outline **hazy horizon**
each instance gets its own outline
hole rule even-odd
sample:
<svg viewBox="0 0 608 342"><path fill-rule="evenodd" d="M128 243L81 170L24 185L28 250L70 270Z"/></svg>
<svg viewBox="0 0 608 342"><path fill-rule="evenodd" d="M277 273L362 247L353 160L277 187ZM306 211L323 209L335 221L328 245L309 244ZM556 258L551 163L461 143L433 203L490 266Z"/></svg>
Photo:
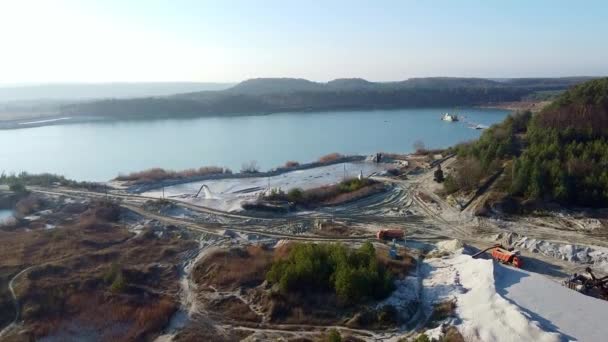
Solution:
<svg viewBox="0 0 608 342"><path fill-rule="evenodd" d="M460 1L382 1L371 5L363 1L295 2L267 1L263 6L249 1L207 2L188 0L168 2L69 0L46 2L25 0L0 4L0 34L5 52L0 63L1 84L188 82L233 83L252 78L267 77L303 78L321 82L343 77L358 77L378 82L437 76L495 78L596 76L608 74L608 46L601 43L608 32L608 22L604 19L608 5L601 1L588 1L583 4L565 1L513 1L497 3L472 0Z"/></svg>

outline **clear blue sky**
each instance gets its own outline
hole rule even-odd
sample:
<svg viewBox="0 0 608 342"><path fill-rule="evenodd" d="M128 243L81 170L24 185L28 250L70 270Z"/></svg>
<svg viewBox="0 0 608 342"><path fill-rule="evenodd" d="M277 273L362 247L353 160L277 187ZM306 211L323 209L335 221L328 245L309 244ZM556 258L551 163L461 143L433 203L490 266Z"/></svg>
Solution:
<svg viewBox="0 0 608 342"><path fill-rule="evenodd" d="M432 76L519 77L585 75L608 75L608 1L490 0L416 1L283 1L119 0L62 0L48 1L18 0L0 2L0 40L2 47L0 58L0 83L39 82L178 81L207 81L232 82L254 77L300 77L320 81L343 77L361 77L376 81L399 80L411 77Z"/></svg>

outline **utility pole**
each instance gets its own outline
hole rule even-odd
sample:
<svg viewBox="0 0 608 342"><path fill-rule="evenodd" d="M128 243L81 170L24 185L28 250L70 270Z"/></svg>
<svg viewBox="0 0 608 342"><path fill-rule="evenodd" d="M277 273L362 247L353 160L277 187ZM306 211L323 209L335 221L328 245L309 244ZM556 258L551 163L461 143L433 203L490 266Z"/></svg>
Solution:
<svg viewBox="0 0 608 342"><path fill-rule="evenodd" d="M343 181L347 180L346 179L346 165L344 162L343 164L344 171L343 176Z"/></svg>
<svg viewBox="0 0 608 342"><path fill-rule="evenodd" d="M165 188L163 185L162 190L162 198L164 201L165 197Z"/></svg>

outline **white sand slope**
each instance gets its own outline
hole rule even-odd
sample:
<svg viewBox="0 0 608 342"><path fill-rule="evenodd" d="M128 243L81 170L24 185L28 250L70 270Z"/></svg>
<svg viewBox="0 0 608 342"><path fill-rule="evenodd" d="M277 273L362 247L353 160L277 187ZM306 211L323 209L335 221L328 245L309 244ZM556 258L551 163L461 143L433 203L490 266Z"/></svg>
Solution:
<svg viewBox="0 0 608 342"><path fill-rule="evenodd" d="M424 282L424 301L429 305L450 299L457 300L456 314L458 318L454 323L467 341L566 341L570 340L589 341L605 341L608 327L603 318L608 309L608 302L587 297L566 288L542 276L496 264L492 260L474 259L467 255L459 255L451 258L437 259L429 259Z"/></svg>
<svg viewBox="0 0 608 342"><path fill-rule="evenodd" d="M495 276L497 292L519 307L533 319L539 321L544 329L558 332L562 334L564 340L592 341L608 341L608 322L606 318L608 311L608 302L587 296L568 289L553 281L541 275L495 264Z"/></svg>

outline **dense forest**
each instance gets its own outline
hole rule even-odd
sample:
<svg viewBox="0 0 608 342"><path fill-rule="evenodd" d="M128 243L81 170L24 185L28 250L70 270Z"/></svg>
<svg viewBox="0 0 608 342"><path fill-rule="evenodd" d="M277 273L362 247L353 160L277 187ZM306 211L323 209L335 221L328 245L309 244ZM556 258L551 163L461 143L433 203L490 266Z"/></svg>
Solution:
<svg viewBox="0 0 608 342"><path fill-rule="evenodd" d="M608 77L587 82L574 87L558 97L553 103L534 116L528 112L520 113L510 116L502 123L492 127L485 132L477 142L460 145L455 148L459 156L459 170L454 174L447 177L445 189L448 193L460 190L472 190L485 178L497 172L504 172L499 185L505 191L514 196L525 199L541 199L547 201L554 201L567 205L577 205L593 207L608 207Z"/></svg>
<svg viewBox="0 0 608 342"><path fill-rule="evenodd" d="M583 81L588 78L527 79L515 79L500 81L476 78L415 78L397 82L371 82L361 79L338 79L323 84L302 79L279 78L269 79L252 79L240 83L231 88L219 91L206 91L169 96L127 99L111 99L66 105L61 110L63 114L74 116L79 115L118 118L182 117L228 115L237 115L291 111L345 110L352 109L386 109L423 107L466 106L496 102L515 101L546 91L558 91Z"/></svg>

